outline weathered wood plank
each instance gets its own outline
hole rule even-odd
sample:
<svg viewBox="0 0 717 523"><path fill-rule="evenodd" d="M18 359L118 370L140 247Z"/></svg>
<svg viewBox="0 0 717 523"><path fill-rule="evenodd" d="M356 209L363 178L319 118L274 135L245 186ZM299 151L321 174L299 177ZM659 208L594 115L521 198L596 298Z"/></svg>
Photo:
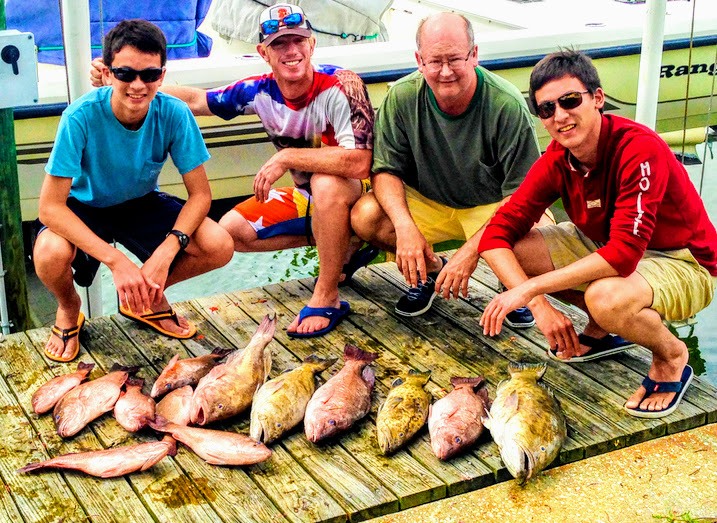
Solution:
<svg viewBox="0 0 717 523"><path fill-rule="evenodd" d="M4 379L0 379L0 424L3 436L0 440L0 473L13 498L23 515L22 518L29 521L54 521L64 518L79 520L86 518L85 513L61 475L56 473L33 475L19 475L15 471L30 462L49 458L39 437L34 430L17 399ZM17 347L24 349L25 343L21 334L16 334L7 337L2 345L4 358L0 358L4 377L8 375L6 359L12 358L12 353L17 351Z"/></svg>
<svg viewBox="0 0 717 523"><path fill-rule="evenodd" d="M191 483L178 466L174 459L167 457L146 471L134 473L126 477L145 506L151 511L155 518L164 521L221 521L204 497L191 487ZM147 377L150 367L147 360L141 355L111 319L106 316L88 321L83 329L83 340L89 353L100 368L106 373L115 362L128 366L140 366L139 377ZM112 414L108 413L93 422L79 434L91 431L96 433L104 448L129 445L156 440L156 436L146 429L134 434L128 432L117 423ZM41 329L28 332L39 352L46 336L39 336Z"/></svg>
<svg viewBox="0 0 717 523"><path fill-rule="evenodd" d="M38 339L38 332L32 331L29 337L20 338L20 342L5 347L0 365L3 373L40 439L31 461L39 461L67 453L103 449L102 445L92 431L84 431L71 439L64 439L57 435L51 413L39 416L34 414L31 404L31 398L37 388L57 375L66 374L75 370L79 361L92 362L91 358L85 353L75 362L63 364L54 364L48 369L47 361L38 351L36 346L31 339ZM103 480L79 473L64 473L65 480L88 514L98 515L92 518L98 521L111 521L115 518L127 518L137 521L154 521L151 516L124 478L114 478ZM41 476L54 475L61 479L60 471L40 473ZM104 373L96 368L90 376L95 379ZM47 335L41 335L42 346L47 339ZM39 476L35 474L26 477Z"/></svg>
<svg viewBox="0 0 717 523"><path fill-rule="evenodd" d="M615 361L636 372L636 374L618 372L616 368L609 371L602 369L603 380L596 379L612 390L623 395L627 399L641 382L642 378L646 375L651 363L651 353L646 349L631 349L625 357L618 356L610 360L601 360L590 364L597 367L608 361ZM711 423L717 421L717 388L703 380L696 377L685 395L682 405L687 402L706 412L706 422ZM667 433L672 433L693 428L700 418L699 413L692 417L684 415L685 408L681 407L677 412L662 419L667 425ZM549 296L547 297L555 307L568 316L578 330L582 330L587 322L587 316L577 308L569 306ZM492 289L498 289L498 280L482 259L472 277ZM519 333L545 341L543 336L534 332L528 333L524 331ZM611 378L617 374L621 379L618 384ZM595 377L595 373L590 374Z"/></svg>
<svg viewBox="0 0 717 523"><path fill-rule="evenodd" d="M286 520L275 506L248 476L244 470L238 467L225 467L210 465L186 448L186 452L180 452L175 459L194 484L195 488L209 501L222 520L261 523L268 521L276 522ZM142 328L135 328L135 323L119 316L113 319L153 365L152 369L146 367L144 374L148 379L147 390L166 364L178 352L181 358L192 357L208 353L216 347L228 348L235 347L197 310L188 303L175 304L175 310L197 324L198 335L188 340L178 340L160 336L150 329ZM236 432L236 427L227 424L222 427ZM237 507L243 507L242 511L236 511Z"/></svg>

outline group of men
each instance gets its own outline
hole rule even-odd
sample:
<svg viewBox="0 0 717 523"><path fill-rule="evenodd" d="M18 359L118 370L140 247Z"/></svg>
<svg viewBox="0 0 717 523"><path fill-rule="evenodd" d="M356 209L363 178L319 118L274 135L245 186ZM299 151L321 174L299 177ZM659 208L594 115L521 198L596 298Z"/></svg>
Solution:
<svg viewBox="0 0 717 523"><path fill-rule="evenodd" d="M461 15L441 12L421 22L416 37L418 70L394 84L375 116L362 80L352 71L311 63L316 40L300 7L279 3L261 12L257 50L272 72L209 91L163 84L167 42L157 27L140 19L122 22L106 34L102 59L93 61L92 82L99 88L77 100L63 114L41 192L39 230L33 252L37 275L58 299L57 318L44 353L53 360L70 361L80 349L77 336L84 320L73 281L88 286L101 262L109 266L118 292L122 314L175 338L192 337L197 328L175 313L163 294L167 286L226 264L234 251L255 252L317 244L320 270L311 299L286 329L291 337L309 337L327 334L349 313L350 305L339 298L339 288L382 250L392 253L410 288L396 303L396 313L413 317L427 311L438 293L448 299L468 294L468 281L482 255L507 289L487 306L480 322L486 335L497 336L504 321L515 328L537 325L550 343L549 357L572 363L607 356L639 344L653 351L653 363L643 384L624 405L635 416L658 417L674 411L692 378L685 344L669 332L662 321L688 318L711 302L717 274L717 233L685 171L663 141L653 131L626 119L602 114L604 94L591 59L575 51L554 52L537 64L530 78L530 104L554 140L541 157L529 109L518 88L479 66L471 24ZM216 223L206 217L212 197L202 163L210 159L192 114L231 118L243 114L257 114L277 150L254 177L254 197L239 203ZM157 177L168 152L183 178L188 196L185 204L157 190ZM556 294L584 309L590 321L579 336L568 318L546 301L545 293ZM448 240L466 241L449 260L434 254L432 245ZM571 222L556 224L547 208L560 197ZM143 262L137 266L110 243L120 241ZM273 184L289 170L293 187L273 188Z"/></svg>

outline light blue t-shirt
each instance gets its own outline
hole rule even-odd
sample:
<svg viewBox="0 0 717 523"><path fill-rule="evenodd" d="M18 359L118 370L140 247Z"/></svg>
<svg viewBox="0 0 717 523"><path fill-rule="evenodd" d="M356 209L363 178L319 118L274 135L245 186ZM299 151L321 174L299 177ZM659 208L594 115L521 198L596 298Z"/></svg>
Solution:
<svg viewBox="0 0 717 523"><path fill-rule="evenodd" d="M107 207L146 195L157 188L157 182L160 171L169 153L179 172L183 175L207 161L210 157L194 117L185 103L175 97L159 92L150 104L148 113L140 129L133 131L126 129L113 114L110 103L112 87L106 86L89 92L70 105L62 115L46 171L53 176L74 178L70 195L82 202L95 207Z"/></svg>

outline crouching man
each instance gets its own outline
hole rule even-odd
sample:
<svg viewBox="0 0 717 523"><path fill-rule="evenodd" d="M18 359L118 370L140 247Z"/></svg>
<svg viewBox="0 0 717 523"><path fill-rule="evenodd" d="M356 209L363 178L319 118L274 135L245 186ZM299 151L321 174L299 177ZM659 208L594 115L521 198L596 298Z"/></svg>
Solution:
<svg viewBox="0 0 717 523"><path fill-rule="evenodd" d="M602 114L605 98L596 69L588 57L572 50L548 55L535 66L530 78L530 100L553 141L507 204L499 210L486 229L478 250L509 290L497 296L487 307L480 321L486 335L498 335L504 316L517 307L528 305L550 345L549 356L567 362L586 361L613 354L636 344L649 348L654 356L647 377L625 404L626 411L638 417L658 418L673 413L692 379L686 345L669 331L662 321L687 319L711 303L717 272L717 234L688 175L664 141L653 130L624 118ZM577 335L571 321L547 302L544 293L555 293L586 311L590 320L582 334ZM529 230L544 209L560 197L572 222Z"/></svg>
<svg viewBox="0 0 717 523"><path fill-rule="evenodd" d="M62 115L40 195L38 232L33 255L36 274L58 300L56 320L45 348L46 357L56 361L71 361L79 351L78 334L84 320L80 298L73 285L73 278L79 285L89 286L101 262L110 268L120 301L120 312L171 337L186 338L194 335L196 327L174 313L164 294L165 287L224 265L231 259L233 248L231 237L224 229L206 217L211 201L211 193L203 165L209 156L194 118L185 103L173 97L157 92L165 75L166 39L158 27L143 20L126 20L117 25L105 36L103 53L109 85L86 94L70 105ZM185 205L157 189L157 179L168 152L182 176L188 195ZM110 244L114 241L121 243L144 263L140 267Z"/></svg>

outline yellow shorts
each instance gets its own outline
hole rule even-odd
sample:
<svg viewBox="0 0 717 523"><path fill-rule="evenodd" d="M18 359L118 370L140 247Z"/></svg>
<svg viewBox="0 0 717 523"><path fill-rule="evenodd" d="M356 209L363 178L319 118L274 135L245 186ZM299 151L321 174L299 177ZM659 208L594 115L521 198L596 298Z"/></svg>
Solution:
<svg viewBox="0 0 717 523"><path fill-rule="evenodd" d="M466 209L457 209L446 206L424 197L416 190L406 185L405 189L408 206L414 221L430 245L450 240L466 240L473 236L493 215L499 203L490 204Z"/></svg>
<svg viewBox="0 0 717 523"><path fill-rule="evenodd" d="M712 300L717 282L717 278L711 276L707 270L696 261L689 250L685 249L666 251L647 250L638 264L636 270L649 284L653 292L653 300L651 308L659 313L664 320L671 321L683 320L692 316L709 305ZM544 238L555 269L560 269L596 251L604 245L587 238L572 222L564 222L556 225L537 228ZM576 289L584 292L588 284L583 284Z"/></svg>

